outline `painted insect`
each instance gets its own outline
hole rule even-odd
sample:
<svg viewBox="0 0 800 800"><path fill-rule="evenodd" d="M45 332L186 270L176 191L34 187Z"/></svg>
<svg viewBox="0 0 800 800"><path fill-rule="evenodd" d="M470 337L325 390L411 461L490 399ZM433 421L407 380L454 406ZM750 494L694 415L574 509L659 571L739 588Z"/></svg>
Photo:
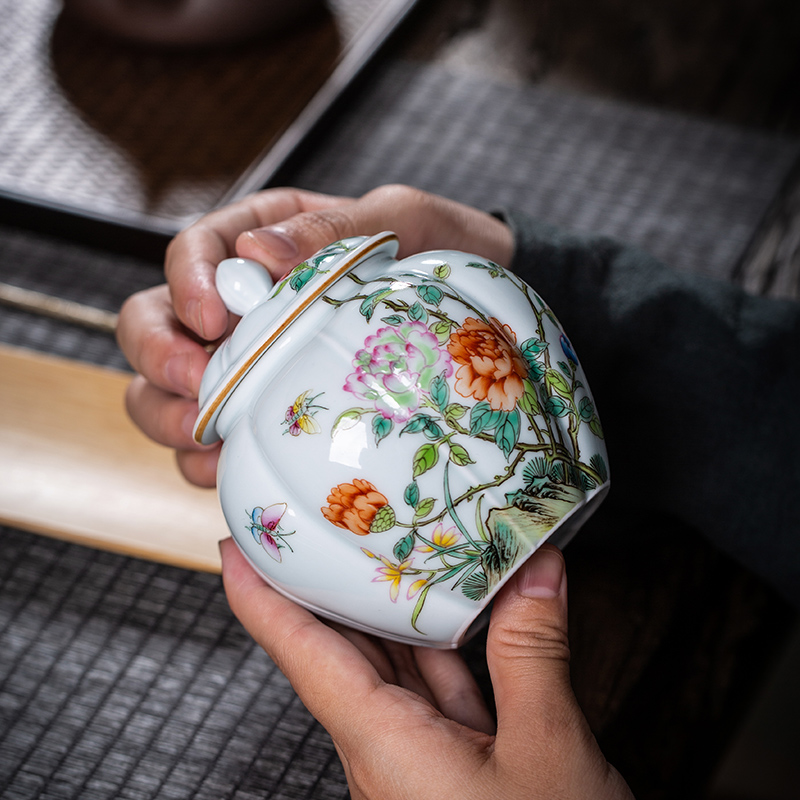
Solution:
<svg viewBox="0 0 800 800"><path fill-rule="evenodd" d="M277 503L269 506L265 509L260 507L254 508L250 516L252 524L250 530L256 542L260 544L268 555L276 561L281 562L282 558L280 550L286 547L292 552L291 546L286 541L286 537L293 535L294 531L290 533L286 533L281 529L280 522L287 509L287 503Z"/></svg>
<svg viewBox="0 0 800 800"><path fill-rule="evenodd" d="M289 433L293 436L297 436L302 432L310 434L317 434L321 432L321 428L315 417L319 410L328 410L324 406L314 403L323 393L308 397L310 390L308 390L297 397L293 403L288 407L283 424L288 426L284 433Z"/></svg>

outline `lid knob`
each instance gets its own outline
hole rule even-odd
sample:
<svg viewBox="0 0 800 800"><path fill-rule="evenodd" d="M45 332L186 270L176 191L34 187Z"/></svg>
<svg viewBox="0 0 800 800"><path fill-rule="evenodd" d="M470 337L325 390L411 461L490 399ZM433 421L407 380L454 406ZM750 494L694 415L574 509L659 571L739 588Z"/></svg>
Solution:
<svg viewBox="0 0 800 800"><path fill-rule="evenodd" d="M216 275L216 287L225 305L232 313L242 316L267 297L273 286L273 281L266 268L261 264L253 260L240 258L230 258L224 260L218 265Z"/></svg>

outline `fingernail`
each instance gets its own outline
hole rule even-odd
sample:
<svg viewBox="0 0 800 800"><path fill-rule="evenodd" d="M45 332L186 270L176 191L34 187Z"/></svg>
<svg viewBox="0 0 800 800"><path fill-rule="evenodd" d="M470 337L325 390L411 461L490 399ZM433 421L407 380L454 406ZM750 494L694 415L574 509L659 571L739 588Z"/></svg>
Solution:
<svg viewBox="0 0 800 800"><path fill-rule="evenodd" d="M534 554L520 572L518 579L518 590L522 596L534 598L555 598L560 592L564 576L564 562L560 554L551 550L540 550Z"/></svg>
<svg viewBox="0 0 800 800"><path fill-rule="evenodd" d="M202 304L200 300L196 299L192 299L187 302L186 311L188 320L193 330L205 339L202 317Z"/></svg>
<svg viewBox="0 0 800 800"><path fill-rule="evenodd" d="M190 383L191 375L191 366L192 360L190 356L186 354L179 354L171 357L166 363L164 368L166 377L176 391L184 396L191 397L193 396Z"/></svg>
<svg viewBox="0 0 800 800"><path fill-rule="evenodd" d="M287 234L285 230L277 226L270 226L250 231L249 234L256 242L260 247L268 251L271 255L280 260L285 260L296 259L299 255L299 249L297 244L292 237Z"/></svg>
<svg viewBox="0 0 800 800"><path fill-rule="evenodd" d="M182 421L181 426L183 432L188 439L194 440L193 432L195 423L197 418L197 414L194 410L186 413Z"/></svg>

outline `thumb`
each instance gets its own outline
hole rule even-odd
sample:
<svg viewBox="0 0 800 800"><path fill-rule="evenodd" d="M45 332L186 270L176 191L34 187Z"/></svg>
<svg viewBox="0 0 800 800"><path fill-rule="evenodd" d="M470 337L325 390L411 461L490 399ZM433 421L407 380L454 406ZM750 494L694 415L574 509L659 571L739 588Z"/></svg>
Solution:
<svg viewBox="0 0 800 800"><path fill-rule="evenodd" d="M400 241L400 258L428 249L459 249L489 258L502 264L510 260L513 244L510 230L502 222L486 213L411 187L401 186L384 186L373 190L357 200L296 214L276 224L243 232L236 240L236 249L238 256L256 260L268 267L273 274L283 273L333 242L352 236L369 236L388 230L395 231Z"/></svg>
<svg viewBox="0 0 800 800"><path fill-rule="evenodd" d="M586 724L571 688L569 672L569 647L567 629L567 586L564 557L556 547L546 543L529 559L498 595L493 608L487 643L487 658L495 694L498 718L498 746L530 748L532 742L553 743L554 734L570 738Z"/></svg>

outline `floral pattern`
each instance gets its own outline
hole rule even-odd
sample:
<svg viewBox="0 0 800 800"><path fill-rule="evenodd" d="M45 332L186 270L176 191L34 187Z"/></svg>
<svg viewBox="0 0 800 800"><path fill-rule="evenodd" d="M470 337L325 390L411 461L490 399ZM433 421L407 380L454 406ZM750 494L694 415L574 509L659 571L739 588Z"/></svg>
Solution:
<svg viewBox="0 0 800 800"><path fill-rule="evenodd" d="M294 292L299 293L315 278L319 275L325 274L330 271L323 267L339 256L352 250L357 245L343 241L337 241L317 253L310 259L299 264L290 271L278 285L273 293L273 297L278 295L288 285Z"/></svg>
<svg viewBox="0 0 800 800"><path fill-rule="evenodd" d="M464 321L463 326L452 334L447 348L454 361L459 364L456 373L455 390L461 397L487 401L492 409L512 412L524 391L524 381L528 375L529 369L522 355L516 347L516 336L510 328L492 317L488 322L470 317Z"/></svg>
<svg viewBox="0 0 800 800"><path fill-rule="evenodd" d="M382 494L368 481L356 478L353 483L344 483L333 488L327 499L328 505L321 509L323 516L334 525L348 530L360 536L364 536L370 533L386 514L379 515L383 509L390 508L386 497Z"/></svg>
<svg viewBox="0 0 800 800"><path fill-rule="evenodd" d="M355 404L337 411L330 428L332 438L365 420L376 447L394 436L415 442L410 463L398 463L397 469L408 471L402 496L390 499L377 485L357 476L332 488L320 510L322 517L344 533L369 540L369 547L361 547L364 556L377 562L372 582L387 585L391 603L410 602L410 626L423 635L426 600L435 587L457 591L476 603L487 597L524 554L529 553L585 496L608 481L600 422L584 384L577 357L548 306L527 284L492 262L472 261L457 268L482 270L493 280L509 281L524 298L531 313L531 327L522 338L508 325L481 312L451 284L452 266L443 261L428 274L390 275L364 282L354 272L348 275L364 291L345 298L322 297L338 309L353 304L368 330L340 384ZM323 427L316 418L320 394L306 390L288 408L283 422L289 434L318 433ZM277 561L286 536L263 520L253 526L253 535ZM292 288L327 264L327 258L301 265L302 270L286 280ZM499 464L496 475L476 481L477 465L490 457Z"/></svg>
<svg viewBox="0 0 800 800"><path fill-rule="evenodd" d="M365 549L364 552L371 557L377 558L382 562L383 566L377 568L377 576L373 578L373 582L389 582L390 599L396 603L400 591L401 581L404 573L411 565L411 560L408 559L399 564L394 564L389 560L381 556L376 556ZM409 599L412 595L411 590L409 590Z"/></svg>
<svg viewBox="0 0 800 800"><path fill-rule="evenodd" d="M384 419L405 423L419 408L425 393L438 375L450 376L453 369L448 351L440 348L437 337L421 322L409 321L397 325L380 328L375 335L368 336L364 343L364 348L358 351L353 361L354 372L347 377L343 388L358 398L373 404L374 410L380 413Z"/></svg>

